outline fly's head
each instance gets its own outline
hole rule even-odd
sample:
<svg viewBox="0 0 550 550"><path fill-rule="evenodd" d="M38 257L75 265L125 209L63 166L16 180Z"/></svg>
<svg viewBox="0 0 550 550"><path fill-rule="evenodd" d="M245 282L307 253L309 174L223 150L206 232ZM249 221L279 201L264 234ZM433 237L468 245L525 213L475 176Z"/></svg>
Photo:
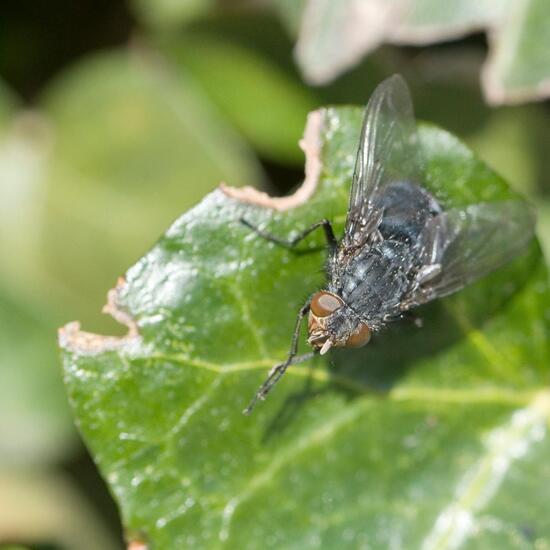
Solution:
<svg viewBox="0 0 550 550"><path fill-rule="evenodd" d="M308 324L308 343L315 348L319 349L322 356L332 347L360 347L366 344L370 339L371 331L366 323L362 322L357 316L344 302L339 296L327 291L319 291L313 295L310 305Z"/></svg>

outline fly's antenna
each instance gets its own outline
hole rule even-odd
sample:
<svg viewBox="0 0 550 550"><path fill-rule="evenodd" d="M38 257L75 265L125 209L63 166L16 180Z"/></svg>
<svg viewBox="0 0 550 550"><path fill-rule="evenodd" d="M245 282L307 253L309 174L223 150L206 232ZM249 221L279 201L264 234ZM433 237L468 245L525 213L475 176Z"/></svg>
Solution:
<svg viewBox="0 0 550 550"><path fill-rule="evenodd" d="M284 374L289 366L306 361L314 357L318 352L314 351L298 356L290 357L284 362L274 366L270 371L267 378L258 390L249 404L244 410L243 413L248 416L251 413L258 401L262 401L266 399L267 395Z"/></svg>

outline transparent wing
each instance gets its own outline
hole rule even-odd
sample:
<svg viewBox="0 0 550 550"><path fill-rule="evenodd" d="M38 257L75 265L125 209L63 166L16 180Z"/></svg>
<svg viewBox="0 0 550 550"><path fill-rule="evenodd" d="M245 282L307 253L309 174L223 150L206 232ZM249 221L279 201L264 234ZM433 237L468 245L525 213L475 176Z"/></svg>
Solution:
<svg viewBox="0 0 550 550"><path fill-rule="evenodd" d="M410 181L421 184L422 162L416 134L416 126L410 94L407 84L401 76L394 75L381 83L374 91L366 107L360 138L353 177L348 214L344 236L344 245L361 244L375 227L377 214L372 200L383 186L389 183L399 181Z"/></svg>
<svg viewBox="0 0 550 550"><path fill-rule="evenodd" d="M420 287L412 300L415 305L450 294L500 267L514 258L524 250L533 236L536 218L534 211L526 202L519 200L509 200L500 202L475 204L462 209L451 209L431 219L424 228L420 240L425 265L440 265L440 270L438 275Z"/></svg>

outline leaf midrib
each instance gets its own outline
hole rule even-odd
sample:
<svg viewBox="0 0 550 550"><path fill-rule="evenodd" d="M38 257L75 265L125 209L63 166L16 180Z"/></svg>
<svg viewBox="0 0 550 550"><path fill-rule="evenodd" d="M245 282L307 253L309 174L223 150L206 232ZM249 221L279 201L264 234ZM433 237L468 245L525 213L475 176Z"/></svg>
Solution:
<svg viewBox="0 0 550 550"><path fill-rule="evenodd" d="M398 401L429 400L433 402L454 403L464 402L473 403L500 403L506 405L526 405L533 397L541 387L536 385L530 390L514 390L504 387L494 386L460 389L444 387L415 386L411 385L403 386L398 386L388 391L378 390L353 378L326 370L303 365L289 367L286 374L303 378L308 377L320 382L332 382L349 389L380 398L385 398ZM219 364L208 361L170 354L154 353L143 359L171 362L194 368L204 369L219 374L228 374L266 369L277 363L277 359L263 359L254 361L225 364Z"/></svg>

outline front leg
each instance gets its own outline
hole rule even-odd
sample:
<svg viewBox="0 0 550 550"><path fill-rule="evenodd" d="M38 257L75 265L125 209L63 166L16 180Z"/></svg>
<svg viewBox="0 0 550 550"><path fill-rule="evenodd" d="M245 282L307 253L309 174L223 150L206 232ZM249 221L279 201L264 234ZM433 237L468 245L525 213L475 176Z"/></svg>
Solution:
<svg viewBox="0 0 550 550"><path fill-rule="evenodd" d="M325 235L328 246L331 251L336 249L337 243L331 224L327 219L323 219L315 223L301 232L295 237L293 239L287 240L263 231L249 222L241 217L240 222L263 238L286 248L293 248L317 228L322 227Z"/></svg>
<svg viewBox="0 0 550 550"><path fill-rule="evenodd" d="M297 351L302 321L310 309L310 298L300 310L297 317L290 348L287 358L284 362L274 366L270 371L267 378L258 390L247 408L243 411L245 415L249 415L252 411L258 400L264 400L273 387L284 374L290 365L305 361L313 357L316 353L316 351L297 356Z"/></svg>

